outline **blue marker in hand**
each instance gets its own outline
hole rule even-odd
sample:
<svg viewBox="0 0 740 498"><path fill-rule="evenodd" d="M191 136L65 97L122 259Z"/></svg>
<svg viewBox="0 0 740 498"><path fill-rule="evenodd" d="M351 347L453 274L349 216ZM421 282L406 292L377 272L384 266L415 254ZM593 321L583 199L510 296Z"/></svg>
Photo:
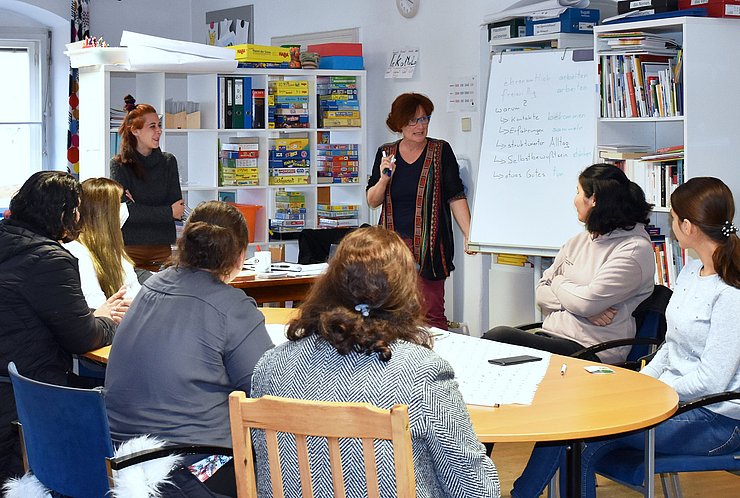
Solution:
<svg viewBox="0 0 740 498"><path fill-rule="evenodd" d="M392 170L389 168L385 168L382 170L382 174L386 174L389 178L392 174ZM395 162L395 157L391 156L390 160L391 164ZM386 156L386 152L382 150L382 155L384 159Z"/></svg>

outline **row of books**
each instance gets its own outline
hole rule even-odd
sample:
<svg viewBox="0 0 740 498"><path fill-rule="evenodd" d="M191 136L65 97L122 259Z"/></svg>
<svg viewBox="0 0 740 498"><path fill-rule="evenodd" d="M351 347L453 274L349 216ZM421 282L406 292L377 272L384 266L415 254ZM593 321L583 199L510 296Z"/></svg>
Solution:
<svg viewBox="0 0 740 498"><path fill-rule="evenodd" d="M348 227L355 227L359 226L359 216L360 206L356 204L318 204L317 208L318 228L325 228Z"/></svg>
<svg viewBox="0 0 740 498"><path fill-rule="evenodd" d="M670 196L677 187L683 183L683 160L665 161L655 161L625 160L623 167L625 174L643 189L647 201L656 207L670 209Z"/></svg>
<svg viewBox="0 0 740 498"><path fill-rule="evenodd" d="M253 88L251 76L218 77L218 126L222 129L263 129L265 125L265 89Z"/></svg>
<svg viewBox="0 0 740 498"><path fill-rule="evenodd" d="M649 225L647 229L651 239L655 256L655 283L659 285L670 287L674 284L677 276L681 269L685 265L686 257L685 250L681 249L679 243L675 240L662 234L659 227Z"/></svg>
<svg viewBox="0 0 740 498"><path fill-rule="evenodd" d="M280 234L300 232L306 226L306 208L305 193L298 191L287 191L283 189L279 189L275 194L275 212L274 216L270 221L270 232Z"/></svg>
<svg viewBox="0 0 740 498"><path fill-rule="evenodd" d="M268 170L269 185L298 185L310 183L310 149L308 137L300 137L292 136L288 138L270 139Z"/></svg>
<svg viewBox="0 0 740 498"><path fill-rule="evenodd" d="M317 167L317 183L359 183L359 148L358 144L320 144L317 145L316 169Z"/></svg>
<svg viewBox="0 0 740 498"><path fill-rule="evenodd" d="M259 150L259 145L257 137L231 137L229 143L224 143L220 145L219 160L219 186L252 186L259 185L259 170L258 166Z"/></svg>
<svg viewBox="0 0 740 498"><path fill-rule="evenodd" d="M356 76L327 76L317 78L318 112L318 124L320 128L343 127L361 127L360 109L358 97L357 80Z"/></svg>
<svg viewBox="0 0 740 498"><path fill-rule="evenodd" d="M609 118L656 117L679 116L683 114L683 93L680 72L681 52L675 57L651 54L629 54L601 55L599 68L601 84L601 116Z"/></svg>
<svg viewBox="0 0 740 498"><path fill-rule="evenodd" d="M268 84L268 128L309 128L309 86L307 80L271 80Z"/></svg>

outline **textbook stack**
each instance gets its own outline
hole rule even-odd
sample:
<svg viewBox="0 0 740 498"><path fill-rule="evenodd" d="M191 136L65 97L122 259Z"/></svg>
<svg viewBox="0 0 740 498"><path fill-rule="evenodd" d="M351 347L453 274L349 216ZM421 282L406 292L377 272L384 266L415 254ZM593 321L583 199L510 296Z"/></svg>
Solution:
<svg viewBox="0 0 740 498"><path fill-rule="evenodd" d="M270 222L270 230L274 233L282 234L300 232L305 226L306 212L305 193L296 191L287 191L283 189L279 189L275 194L275 213L274 217Z"/></svg>
<svg viewBox="0 0 740 498"><path fill-rule="evenodd" d="M356 76L328 76L317 78L317 92L319 99L319 127L323 128L342 127L361 127L360 106L358 98L357 81Z"/></svg>
<svg viewBox="0 0 740 498"><path fill-rule="evenodd" d="M308 108L309 98L309 88L307 80L271 80L268 84L268 128L309 128L309 112Z"/></svg>
<svg viewBox="0 0 740 498"><path fill-rule="evenodd" d="M232 143L222 143L219 155L219 186L252 186L259 185L258 161L259 153L259 146L257 137L231 137Z"/></svg>
<svg viewBox="0 0 740 498"><path fill-rule="evenodd" d="M676 277L684 265L686 258L685 251L681 249L677 241L662 234L660 228L649 224L646 229L650 235L651 242L654 250L656 267L654 283L660 285L671 287L675 282Z"/></svg>
<svg viewBox="0 0 740 498"><path fill-rule="evenodd" d="M269 185L301 185L310 183L310 154L309 139L306 137L291 137L287 138L271 139L270 144L268 169Z"/></svg>
<svg viewBox="0 0 740 498"><path fill-rule="evenodd" d="M318 204L317 208L318 224L319 228L354 227L359 226L359 214L360 206L353 204Z"/></svg>
<svg viewBox="0 0 740 498"><path fill-rule="evenodd" d="M358 144L327 144L321 143L317 145L317 155L316 159L317 171L317 183L323 184L328 183L359 183L359 167Z"/></svg>

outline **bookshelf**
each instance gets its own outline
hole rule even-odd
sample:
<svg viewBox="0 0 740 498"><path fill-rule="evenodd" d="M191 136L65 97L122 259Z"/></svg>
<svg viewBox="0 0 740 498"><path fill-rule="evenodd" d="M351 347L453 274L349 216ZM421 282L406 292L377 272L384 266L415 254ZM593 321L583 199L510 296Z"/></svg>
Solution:
<svg viewBox="0 0 740 498"><path fill-rule="evenodd" d="M166 99L197 102L200 106L200 127L179 129L164 128L161 141L162 149L177 156L184 199L191 208L200 202L219 199L225 192L233 193L236 203L263 206L257 213L253 246L291 239L291 236L271 236L269 220L276 214L275 195L280 188L304 193L306 208L305 228L318 228L317 204L321 202L359 205L359 224L368 221L368 211L365 200L368 154L366 132L366 72L362 70L239 69L229 74L160 71L153 70L148 72L129 71L116 65L98 65L80 68L80 179L109 175L109 160L115 153L117 129L110 126L110 107L122 108L124 95L132 94L138 103L149 103L164 114ZM302 80L308 84L308 128L250 129L227 129L219 126L219 82L222 77L250 77L253 89L264 89L267 96L270 81ZM327 76L355 76L360 118L359 126L319 128L317 85ZM259 184L247 186L219 186L219 145L237 137L250 137L259 144L259 157L257 161ZM310 172L306 183L298 185L269 185L269 149L276 140L308 137L310 164ZM319 183L316 165L317 145L328 133L331 143L358 144L358 183ZM267 104L262 118L264 123L268 122Z"/></svg>
<svg viewBox="0 0 740 498"><path fill-rule="evenodd" d="M684 144L683 167L683 180L699 176L712 176L720 178L736 193L740 192L740 172L737 167L737 157L740 152L740 145L734 137L737 119L740 114L740 99L733 98L730 90L740 78L740 64L732 49L740 44L740 25L730 19L694 17L671 18L596 26L594 30L595 63L603 70L603 55L627 52L608 51L600 34L621 33L639 31L671 38L681 47L681 70L677 80L682 96L673 115L643 115L633 116L628 112L623 114L631 117L604 117L615 113L605 113L602 105L601 92L597 91L595 102L597 113L596 132L597 147L618 144L644 146L647 151ZM655 209L651 222L658 226L666 238L670 238L670 206ZM597 74L597 86L601 91L604 80ZM657 54L659 50L646 49L644 53ZM640 167L633 163L633 172ZM639 183L639 178L632 178Z"/></svg>

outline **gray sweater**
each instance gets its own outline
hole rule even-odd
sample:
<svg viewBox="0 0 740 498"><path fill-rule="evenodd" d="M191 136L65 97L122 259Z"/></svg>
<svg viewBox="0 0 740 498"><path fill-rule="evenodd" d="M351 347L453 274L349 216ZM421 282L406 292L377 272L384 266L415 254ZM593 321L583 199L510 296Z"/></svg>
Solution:
<svg viewBox="0 0 740 498"><path fill-rule="evenodd" d="M698 259L688 262L677 278L675 288L666 311L667 329L665 342L652 361L641 371L666 383L675 389L681 401L686 401L697 397L720 392L740 390L740 334L737 327L740 322L740 289L727 285L718 275L700 276L702 262ZM740 421L740 401L735 400L707 406L709 410Z"/></svg>
<svg viewBox="0 0 740 498"><path fill-rule="evenodd" d="M171 267L156 274L146 281L124 318L112 346L106 373L106 405L113 437L118 440L125 440L140 434L153 434L171 442L231 446L227 396L234 390L249 391L253 368L262 354L273 346L264 325L264 317L245 293L218 280L204 270Z"/></svg>
<svg viewBox="0 0 740 498"><path fill-rule="evenodd" d="M112 179L120 183L133 196L133 201L125 199L128 204L129 217L122 229L125 245L150 245L173 244L176 238L175 221L172 217L172 204L182 198L177 161L174 155L155 149L146 157L136 153L144 169L144 178L137 178L131 166L120 164L113 159L110 163L110 174Z"/></svg>

